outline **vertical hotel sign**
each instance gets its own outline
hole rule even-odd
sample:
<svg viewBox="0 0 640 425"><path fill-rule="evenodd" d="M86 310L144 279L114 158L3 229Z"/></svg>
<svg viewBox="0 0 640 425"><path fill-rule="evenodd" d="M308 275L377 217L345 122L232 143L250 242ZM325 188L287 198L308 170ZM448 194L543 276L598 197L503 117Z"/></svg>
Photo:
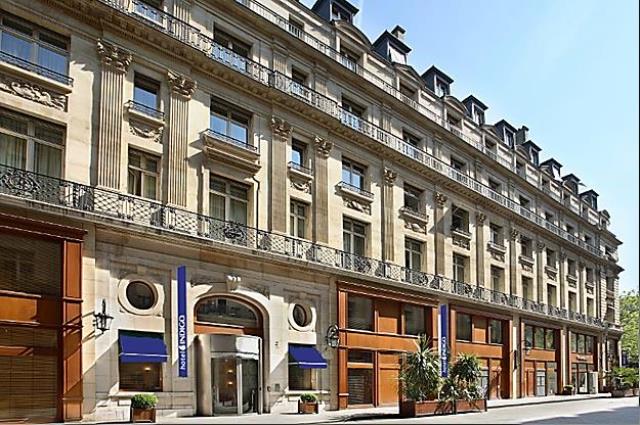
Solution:
<svg viewBox="0 0 640 425"><path fill-rule="evenodd" d="M178 285L177 292L177 327L178 349L178 377L188 377L187 337L187 322L186 293L187 289L186 282L186 266L179 266L177 270L177 281Z"/></svg>
<svg viewBox="0 0 640 425"><path fill-rule="evenodd" d="M448 377L448 309L448 304L441 304L439 308L440 308L440 321L439 344L440 366L441 377Z"/></svg>

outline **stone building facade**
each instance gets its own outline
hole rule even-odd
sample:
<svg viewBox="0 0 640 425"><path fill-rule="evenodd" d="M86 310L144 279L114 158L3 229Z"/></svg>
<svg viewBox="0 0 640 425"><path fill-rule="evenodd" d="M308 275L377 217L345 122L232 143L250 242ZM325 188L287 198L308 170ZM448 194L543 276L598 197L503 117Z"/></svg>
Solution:
<svg viewBox="0 0 640 425"><path fill-rule="evenodd" d="M0 396L0 419L99 420L128 419L130 396L143 391L158 394L160 415L177 416L293 411L301 392L317 392L323 409L397 404L402 354L413 349L417 335L426 333L443 356L472 351L480 358L487 398L510 398L557 393L570 383L580 392L596 391L604 385L603 376L619 359L618 247L621 243L609 230L610 214L598 208L596 191L579 191L580 181L574 174L562 175L559 161L539 159L540 149L526 133L503 120L491 125L485 122L486 105L472 95L461 101L451 94L453 80L435 66L421 74L409 64L403 28L397 26L372 42L352 22L358 10L345 0L320 0L310 9L293 0L6 0L0 7L0 243L4 280L0 280L0 375L7 397ZM177 269L186 267L186 296L180 295Z"/></svg>

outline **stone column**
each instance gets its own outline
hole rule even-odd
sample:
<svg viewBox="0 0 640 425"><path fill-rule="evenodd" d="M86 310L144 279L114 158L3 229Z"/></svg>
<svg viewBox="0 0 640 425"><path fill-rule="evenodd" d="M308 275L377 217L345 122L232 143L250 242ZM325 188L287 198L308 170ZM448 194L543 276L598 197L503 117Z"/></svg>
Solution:
<svg viewBox="0 0 640 425"><path fill-rule="evenodd" d="M586 266L582 259L579 259L578 264L578 271L577 294L577 306L578 312L582 313L586 313L586 304L585 269Z"/></svg>
<svg viewBox="0 0 640 425"><path fill-rule="evenodd" d="M188 111L189 101L196 88L196 82L181 75L170 72L166 75L170 91L170 96L168 122L168 131L167 144L165 149L166 155L166 185L167 195L166 200L169 205L184 207L187 202L187 192L188 138L189 127L188 122Z"/></svg>
<svg viewBox="0 0 640 425"><path fill-rule="evenodd" d="M521 291L518 290L517 273L518 267L517 244L516 244L519 235L519 231L514 228L510 228L509 253L509 272L510 278L509 293L513 295L521 295Z"/></svg>
<svg viewBox="0 0 640 425"><path fill-rule="evenodd" d="M132 53L120 47L104 40L99 40L97 44L97 51L102 63L101 77L98 137L97 152L97 167L96 182L97 186L105 187L120 190L126 190L125 183L120 181L123 160L126 156L126 150L122 143L122 126L124 110L123 91L124 78L132 59Z"/></svg>
<svg viewBox="0 0 640 425"><path fill-rule="evenodd" d="M316 155L314 155L314 181L313 196L314 218L314 241L327 244L329 241L329 234L328 230L329 224L328 197L329 199L328 170L328 166L327 161L334 143L319 137L315 137L314 142Z"/></svg>
<svg viewBox="0 0 640 425"><path fill-rule="evenodd" d="M534 287L534 299L535 301L547 304L547 293L545 284L544 261L544 255L546 244L539 240L536 244L537 251L536 252L536 266L537 270L536 277L537 283Z"/></svg>
<svg viewBox="0 0 640 425"><path fill-rule="evenodd" d="M435 207L434 214L435 236L435 264L436 274L444 276L445 274L445 240L446 236L445 231L445 213L444 209L448 199L446 195L437 191L434 193Z"/></svg>
<svg viewBox="0 0 640 425"><path fill-rule="evenodd" d="M383 221L382 242L383 250L382 255L383 261L395 262L395 252L394 248L395 244L394 231L394 223L395 211L393 199L394 197L394 186L397 176L397 172L388 168L384 168L383 175L384 186L383 188L382 209Z"/></svg>
<svg viewBox="0 0 640 425"><path fill-rule="evenodd" d="M559 307L563 308L568 310L568 299L566 279L566 268L565 264L566 260L566 253L564 249L560 248L559 257L559 267L558 271L559 279L558 278L559 286Z"/></svg>
<svg viewBox="0 0 640 425"><path fill-rule="evenodd" d="M270 174L269 180L270 188L269 192L270 196L270 230L282 233L287 233L287 222L288 218L287 211L287 144L291 135L292 129L291 125L284 120L273 115L271 119L272 142L270 146L271 157L269 170Z"/></svg>
<svg viewBox="0 0 640 425"><path fill-rule="evenodd" d="M477 285L482 286L486 286L485 273L485 255L486 251L485 244L485 229L486 215L481 212L477 212L476 215L476 277Z"/></svg>

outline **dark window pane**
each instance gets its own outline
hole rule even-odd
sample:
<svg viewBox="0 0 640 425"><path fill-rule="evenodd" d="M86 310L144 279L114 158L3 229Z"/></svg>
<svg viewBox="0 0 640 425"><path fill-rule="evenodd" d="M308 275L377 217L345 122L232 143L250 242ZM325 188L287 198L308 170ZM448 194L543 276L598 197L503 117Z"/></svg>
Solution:
<svg viewBox="0 0 640 425"><path fill-rule="evenodd" d="M533 327L526 324L525 329L525 348L532 348L533 346Z"/></svg>
<svg viewBox="0 0 640 425"><path fill-rule="evenodd" d="M373 309L372 300L368 298L350 295L348 297L348 310L347 327L351 329L355 329L373 331Z"/></svg>
<svg viewBox="0 0 640 425"><path fill-rule="evenodd" d="M408 304L404 306L405 326L405 334L410 335L415 335L426 334L425 319L425 312L424 307L420 306L412 305Z"/></svg>
<svg viewBox="0 0 640 425"><path fill-rule="evenodd" d="M544 349L545 347L545 333L544 328L537 327L535 328L534 343L534 347L537 349Z"/></svg>
<svg viewBox="0 0 640 425"><path fill-rule="evenodd" d="M555 331L551 329L547 329L546 332L546 349L550 350L556 348L555 339Z"/></svg>
<svg viewBox="0 0 640 425"><path fill-rule="evenodd" d="M51 49L41 46L39 46L38 51L38 64L46 68L54 71L58 73L66 75L68 71L67 64L67 56L60 53Z"/></svg>
<svg viewBox="0 0 640 425"><path fill-rule="evenodd" d="M502 321L493 319L489 321L490 331L490 342L497 344L502 344L503 340L502 331Z"/></svg>
<svg viewBox="0 0 640 425"><path fill-rule="evenodd" d="M458 313L456 316L456 339L463 341L471 341L471 336L472 332L471 325L471 316L467 314Z"/></svg>

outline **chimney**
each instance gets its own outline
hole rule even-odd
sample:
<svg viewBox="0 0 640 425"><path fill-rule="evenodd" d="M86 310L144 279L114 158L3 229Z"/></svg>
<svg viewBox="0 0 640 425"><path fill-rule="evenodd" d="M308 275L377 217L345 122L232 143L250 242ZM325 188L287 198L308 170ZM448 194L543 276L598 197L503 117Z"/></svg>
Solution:
<svg viewBox="0 0 640 425"><path fill-rule="evenodd" d="M404 41L405 29L398 25L397 24L391 32L391 34L399 40L402 41Z"/></svg>
<svg viewBox="0 0 640 425"><path fill-rule="evenodd" d="M528 131L529 129L525 126L523 125L516 133L516 145L518 145L524 143L528 140Z"/></svg>

